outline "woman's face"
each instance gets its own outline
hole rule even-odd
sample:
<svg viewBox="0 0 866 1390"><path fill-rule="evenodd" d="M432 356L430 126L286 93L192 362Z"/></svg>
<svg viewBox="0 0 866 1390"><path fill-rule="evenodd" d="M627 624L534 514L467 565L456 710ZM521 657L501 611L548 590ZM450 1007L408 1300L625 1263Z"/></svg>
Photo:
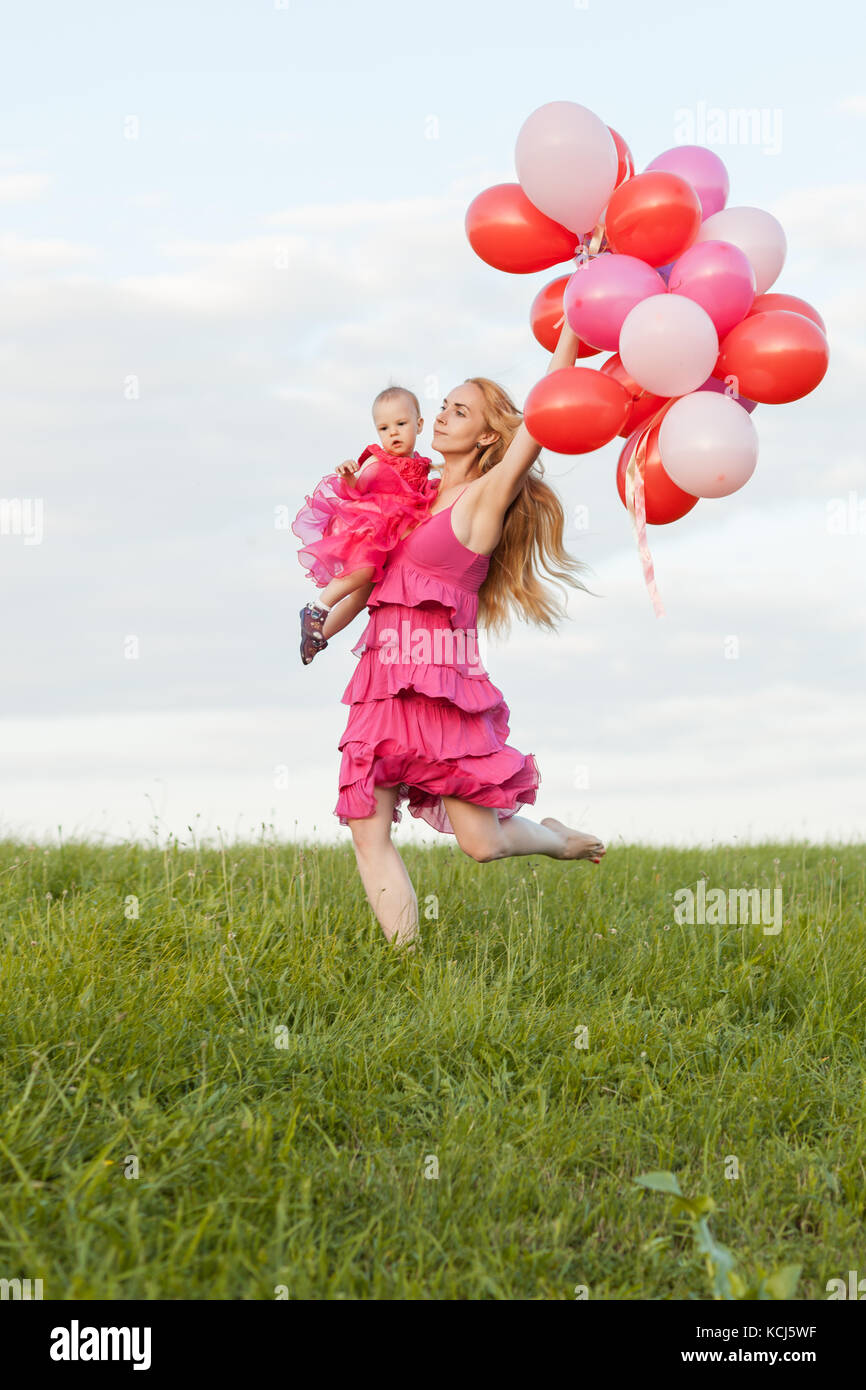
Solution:
<svg viewBox="0 0 866 1390"><path fill-rule="evenodd" d="M438 453L458 455L472 453L479 442L492 443L497 436L486 425L484 417L484 398L480 389L472 383L466 381L449 393L435 419L432 446Z"/></svg>

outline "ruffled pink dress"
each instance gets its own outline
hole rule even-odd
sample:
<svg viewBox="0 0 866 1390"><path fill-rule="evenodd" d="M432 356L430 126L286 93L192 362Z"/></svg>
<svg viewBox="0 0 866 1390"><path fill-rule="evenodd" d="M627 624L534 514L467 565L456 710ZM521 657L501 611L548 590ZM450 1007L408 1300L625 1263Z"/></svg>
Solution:
<svg viewBox="0 0 866 1390"><path fill-rule="evenodd" d="M304 543L297 557L317 586L325 587L331 579L362 567L373 566L372 582L381 579L385 560L397 541L427 515L432 496L429 472L431 460L415 453L409 456L394 456L375 443L361 453L359 463L371 455L373 460L350 480L331 473L321 480L292 523L292 530Z"/></svg>
<svg viewBox="0 0 866 1390"><path fill-rule="evenodd" d="M452 505L429 516L391 551L383 576L367 599L371 617L354 651L361 658L341 700L351 706L346 728L339 744L342 754L336 811L341 824L375 813L374 785L400 787L392 820L401 820L401 804L408 799L410 813L444 834L454 834L442 798L450 796L495 809L500 820L510 817L524 804L534 804L541 777L534 757L507 745L509 709L480 661L477 648L478 591L488 572L490 558L471 551L456 539L451 523Z"/></svg>

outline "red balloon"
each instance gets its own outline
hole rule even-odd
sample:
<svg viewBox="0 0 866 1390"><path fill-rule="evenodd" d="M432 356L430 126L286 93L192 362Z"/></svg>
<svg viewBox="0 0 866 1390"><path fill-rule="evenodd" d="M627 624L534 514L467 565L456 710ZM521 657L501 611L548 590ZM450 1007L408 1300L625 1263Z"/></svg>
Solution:
<svg viewBox="0 0 866 1390"><path fill-rule="evenodd" d="M612 127L607 126L616 146L618 158L618 165L615 188L619 187L622 183L634 176L635 169L633 156L625 140Z"/></svg>
<svg viewBox="0 0 866 1390"><path fill-rule="evenodd" d="M614 353L599 369L619 382L628 393L631 399L631 405L625 424L619 432L622 437L626 438L662 406L668 398L651 394L634 381L625 370L618 353Z"/></svg>
<svg viewBox="0 0 866 1390"><path fill-rule="evenodd" d="M536 296L530 310L530 320L533 333L537 341L550 352L554 351L557 345L564 315L563 304L563 292L571 276L570 274L558 278L542 288ZM583 342L580 338L577 357L582 358L598 354L601 350Z"/></svg>
<svg viewBox="0 0 866 1390"><path fill-rule="evenodd" d="M579 367L565 367L548 374L533 387L525 402L524 421L532 438L543 447L562 454L590 453L613 439L621 428L631 404L628 393L618 382L594 369Z"/></svg>
<svg viewBox="0 0 866 1390"><path fill-rule="evenodd" d="M662 170L652 170L634 176L618 187L610 197L605 216L605 229L608 242L615 252L634 256L655 268L676 259L695 242L701 225L702 207L700 199L694 187L680 176Z"/></svg>
<svg viewBox="0 0 866 1390"><path fill-rule="evenodd" d="M660 424L653 427L648 436L644 472L644 497L647 524L664 525L679 519L694 508L698 499L678 487L664 470L659 451L658 442ZM637 442L640 431L636 430L622 449L618 463L616 478L617 486L622 503L626 507L625 480L627 467Z"/></svg>
<svg viewBox="0 0 866 1390"><path fill-rule="evenodd" d="M470 244L482 260L496 268L510 273L525 274L546 269L575 255L577 240L575 234L546 216L529 201L519 183L493 185L473 199L466 213L465 226Z"/></svg>
<svg viewBox="0 0 866 1390"><path fill-rule="evenodd" d="M816 388L825 375L829 362L829 348L825 335L815 323L800 313L787 310L769 310L748 316L732 328L721 342L719 355L712 375L720 379L735 376L737 392L741 395L762 403L786 403L802 398Z"/></svg>
<svg viewBox="0 0 866 1390"><path fill-rule="evenodd" d="M797 312L811 320L826 334L826 324L822 317L817 310L806 301L796 296L780 293L766 293L756 297L753 301L749 314L753 315L760 312L775 310L786 310Z"/></svg>

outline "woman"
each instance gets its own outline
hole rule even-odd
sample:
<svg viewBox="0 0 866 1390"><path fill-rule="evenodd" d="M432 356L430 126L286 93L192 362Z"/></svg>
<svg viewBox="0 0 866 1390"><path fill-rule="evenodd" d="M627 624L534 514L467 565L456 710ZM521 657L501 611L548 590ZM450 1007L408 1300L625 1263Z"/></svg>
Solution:
<svg viewBox="0 0 866 1390"><path fill-rule="evenodd" d="M564 611L534 573L537 560L553 578L583 589L573 572L585 568L562 548L564 515L561 502L533 467L540 451L502 387L477 377L451 391L437 417L432 444L445 461L429 515L389 554L384 576L368 595L369 623L355 649L362 657L342 700L352 706L341 747L340 793L334 813L351 828L357 862L367 898L389 942L413 944L418 932L418 901L404 864L391 839L391 824L401 818L398 803L408 798L410 811L443 833L453 833L463 851L479 862L526 854L599 862L606 849L600 840L547 817L538 824L514 813L521 804L534 804L540 776L534 758L507 745L509 709L477 658L476 614L494 631L506 628L511 607L529 620L551 628ZM579 342L566 323L548 371L574 364Z"/></svg>

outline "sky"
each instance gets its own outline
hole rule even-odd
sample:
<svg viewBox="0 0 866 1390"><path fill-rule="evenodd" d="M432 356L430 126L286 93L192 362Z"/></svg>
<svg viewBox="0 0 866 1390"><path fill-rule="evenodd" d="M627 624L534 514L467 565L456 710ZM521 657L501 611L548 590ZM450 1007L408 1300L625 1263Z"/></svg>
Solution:
<svg viewBox="0 0 866 1390"><path fill-rule="evenodd" d="M142 7L86 3L20 8L6 26L0 69L0 386L5 442L0 500L27 499L32 525L0 531L0 582L6 595L0 709L0 834L43 840L254 837L259 834L349 844L334 814L347 685L363 615L306 669L298 656L298 608L317 592L301 568L289 522L319 478L371 441L370 401L383 385L400 380L421 396L427 423L418 447L429 454L432 419L443 394L470 374L495 377L521 402L549 361L527 326L536 290L568 267L516 277L486 267L469 248L462 223L469 201L489 184L515 180L514 143L525 117L548 100L585 104L629 141L638 173L688 127L727 164L731 206L765 207L784 225L788 259L773 289L806 297L827 320L831 370L811 397L754 411L760 454L748 486L648 533L665 616L655 617L615 478L620 439L589 455L541 457L568 515L567 545L592 569L556 634L517 621L509 638L488 641L485 664L511 709L511 744L536 756L543 780L531 818L552 815L616 843L742 844L761 839L860 840L866 825L864 686L866 474L858 405L866 362L864 17L841 3L716 5L483 1L415 7L391 3L157 3ZM454 844L405 812L394 842ZM764 133L741 144L732 113L743 106L763 113ZM724 140L705 134L713 110Z"/></svg>

